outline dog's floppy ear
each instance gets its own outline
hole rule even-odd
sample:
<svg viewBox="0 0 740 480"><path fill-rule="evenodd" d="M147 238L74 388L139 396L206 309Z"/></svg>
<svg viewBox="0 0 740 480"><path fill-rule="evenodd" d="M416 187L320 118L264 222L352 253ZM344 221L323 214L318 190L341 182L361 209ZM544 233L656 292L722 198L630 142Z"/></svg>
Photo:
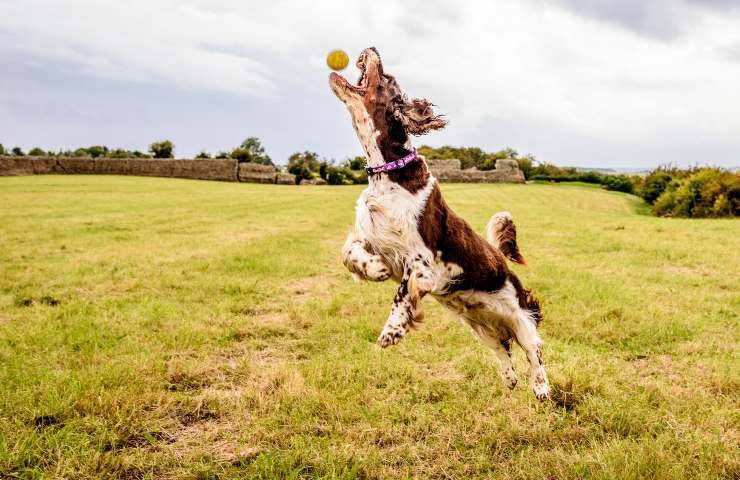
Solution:
<svg viewBox="0 0 740 480"><path fill-rule="evenodd" d="M408 134L417 135L422 135L427 133L431 130L436 130L444 128L448 122L442 116L436 115L432 108L433 104L427 100L417 98L409 100L405 98L399 98L394 102L393 117L401 123Z"/></svg>

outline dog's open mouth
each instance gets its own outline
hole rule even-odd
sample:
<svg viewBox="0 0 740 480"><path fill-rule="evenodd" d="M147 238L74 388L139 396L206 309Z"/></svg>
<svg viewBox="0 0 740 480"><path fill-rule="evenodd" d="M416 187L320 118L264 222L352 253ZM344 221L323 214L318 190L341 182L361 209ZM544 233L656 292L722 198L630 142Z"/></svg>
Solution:
<svg viewBox="0 0 740 480"><path fill-rule="evenodd" d="M333 87L337 87L357 93L361 95L364 95L367 89L368 78L366 56L364 52L358 59L356 63L357 68L360 70L360 75L357 81L357 84L353 84L341 75L335 72L331 72L330 80Z"/></svg>

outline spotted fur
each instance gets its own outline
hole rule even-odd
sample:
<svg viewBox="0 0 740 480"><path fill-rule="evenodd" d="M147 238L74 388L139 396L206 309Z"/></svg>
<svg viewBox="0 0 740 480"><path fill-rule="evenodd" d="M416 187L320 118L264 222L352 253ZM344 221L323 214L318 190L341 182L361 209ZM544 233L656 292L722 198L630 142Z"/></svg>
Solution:
<svg viewBox="0 0 740 480"><path fill-rule="evenodd" d="M542 342L536 328L541 318L539 303L508 267L506 259L525 264L516 242L516 229L511 215L505 212L495 215L487 226L489 242L485 240L446 204L438 184L423 158L400 170L370 176L368 186L357 200L355 225L342 250L343 262L356 279L382 281L391 278L399 283L386 323L378 339L378 344L384 348L398 343L422 318L421 300L429 294L460 317L482 343L490 347L501 364L502 379L509 388L515 388L517 379L511 360L511 345L514 341L525 350L530 366L530 385L538 399L544 400L550 393L541 353ZM445 127L446 121L434 113L431 102L421 99L407 100L394 78L384 73L380 56L373 47L364 51L356 63L362 74L356 86L334 72L330 78L331 89L347 107L370 166L379 166L407 155L411 151L410 136Z"/></svg>

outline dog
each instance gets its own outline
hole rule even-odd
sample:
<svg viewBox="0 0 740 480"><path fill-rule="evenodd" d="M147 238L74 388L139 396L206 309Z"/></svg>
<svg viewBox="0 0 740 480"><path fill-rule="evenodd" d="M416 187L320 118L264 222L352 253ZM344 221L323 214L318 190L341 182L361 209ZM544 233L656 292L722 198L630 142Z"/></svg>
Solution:
<svg viewBox="0 0 740 480"><path fill-rule="evenodd" d="M392 279L399 283L387 321L378 339L381 348L398 343L423 316L420 300L428 294L460 316L479 340L492 349L501 364L501 375L507 387L513 389L518 382L511 360L512 340L524 348L530 367L530 384L537 399L544 400L549 396L549 386L542 358L542 342L536 328L542 317L539 302L508 267L506 260L526 264L516 242L516 228L510 213L502 212L494 215L487 224L487 242L446 204L437 181L429 170L425 161L411 145L410 137L446 127L446 119L435 113L430 102L424 99L407 99L395 78L384 71L380 55L373 46L362 52L356 63L361 75L356 85L335 72L331 73L329 83L334 93L346 106L367 159L368 185L357 200L355 226L342 247L342 261L355 279L379 282Z"/></svg>

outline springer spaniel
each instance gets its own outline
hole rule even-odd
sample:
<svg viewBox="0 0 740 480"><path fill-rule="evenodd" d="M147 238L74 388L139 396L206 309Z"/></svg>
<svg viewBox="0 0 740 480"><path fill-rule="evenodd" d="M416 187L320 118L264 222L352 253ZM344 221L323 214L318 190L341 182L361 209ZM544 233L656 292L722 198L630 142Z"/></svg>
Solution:
<svg viewBox="0 0 740 480"><path fill-rule="evenodd" d="M549 387L541 353L542 342L536 328L541 318L539 303L507 266L506 257L515 262L525 264L516 243L516 231L511 215L506 212L495 214L487 224L487 242L447 206L437 182L424 161L411 146L409 135L420 135L445 126L446 121L433 112L431 103L424 99L407 100L394 77L384 72L380 56L374 47L363 50L356 64L361 74L356 86L337 73L330 74L330 87L349 110L355 130L366 155L369 184L356 203L356 222L342 249L343 262L356 280L383 281L391 278L400 283L387 321L377 341L382 348L398 343L422 316L421 299L428 294L459 315L481 341L493 350L501 363L504 382L511 389L518 383L511 359L512 339L525 350L530 366L530 383L536 397L541 401L549 396Z"/></svg>

